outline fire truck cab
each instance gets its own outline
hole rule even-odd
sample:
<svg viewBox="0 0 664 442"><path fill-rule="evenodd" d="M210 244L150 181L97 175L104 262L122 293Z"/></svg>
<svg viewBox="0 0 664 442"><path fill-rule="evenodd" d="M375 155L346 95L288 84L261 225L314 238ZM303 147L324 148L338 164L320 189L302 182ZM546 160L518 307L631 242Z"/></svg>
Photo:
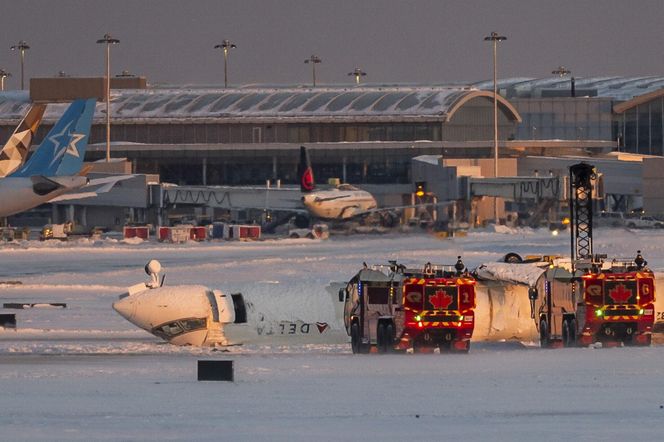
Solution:
<svg viewBox="0 0 664 442"><path fill-rule="evenodd" d="M588 345L598 342L608 345L618 344L633 345L650 345L655 310L654 306L655 294L654 275L638 252L635 259L616 259L604 261L605 256L594 256L592 260L577 261L573 272L570 259L554 259L538 281L536 289L531 291L531 300L537 312L534 316L542 347L550 347L562 342L562 346Z"/></svg>
<svg viewBox="0 0 664 442"><path fill-rule="evenodd" d="M474 325L475 291L475 280L464 270L465 266L460 258L454 266L433 265L429 263L418 269L407 268L393 261L389 265L365 266L350 280L345 289L341 289L340 296L345 300L344 311L344 321L347 332L351 338L352 353L365 353L374 348L380 353L398 350L431 351L435 348L445 351L469 352Z"/></svg>

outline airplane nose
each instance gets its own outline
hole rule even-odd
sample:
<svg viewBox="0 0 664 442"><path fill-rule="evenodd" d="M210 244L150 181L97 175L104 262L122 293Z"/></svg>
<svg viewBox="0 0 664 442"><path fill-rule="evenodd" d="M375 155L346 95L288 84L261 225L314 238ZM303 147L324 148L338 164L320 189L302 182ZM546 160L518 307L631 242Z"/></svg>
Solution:
<svg viewBox="0 0 664 442"><path fill-rule="evenodd" d="M135 306L129 296L128 296L113 303L113 307L120 315L129 320L134 316Z"/></svg>

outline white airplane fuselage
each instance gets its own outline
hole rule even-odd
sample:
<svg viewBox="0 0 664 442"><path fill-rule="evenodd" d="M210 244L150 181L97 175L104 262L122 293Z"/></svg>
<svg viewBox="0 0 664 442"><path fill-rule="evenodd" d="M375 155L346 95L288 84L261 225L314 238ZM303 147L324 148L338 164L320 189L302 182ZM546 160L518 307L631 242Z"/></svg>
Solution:
<svg viewBox="0 0 664 442"><path fill-rule="evenodd" d="M347 190L336 188L336 189L315 191L306 194L302 197L302 201L307 210L314 216L322 219L331 220L345 220L351 218L360 214L377 208L377 203L374 197L368 192L357 189Z"/></svg>
<svg viewBox="0 0 664 442"><path fill-rule="evenodd" d="M333 330L330 324L323 322L307 322L292 318L280 320L269 313L254 312L252 304L234 299L238 294L227 296L223 292L199 285L185 285L162 287L151 287L147 284L138 284L128 289L113 305L115 311L136 326L174 345L210 346L265 342L293 342L316 343L325 342L338 343L345 342L345 333L340 330ZM240 308L246 312L238 316L236 312L238 305L236 301L243 304Z"/></svg>
<svg viewBox="0 0 664 442"><path fill-rule="evenodd" d="M6 177L0 179L0 217L5 217L31 209L49 201L54 198L72 190L77 189L87 184L88 180L85 176L61 176L48 178L38 177Z"/></svg>

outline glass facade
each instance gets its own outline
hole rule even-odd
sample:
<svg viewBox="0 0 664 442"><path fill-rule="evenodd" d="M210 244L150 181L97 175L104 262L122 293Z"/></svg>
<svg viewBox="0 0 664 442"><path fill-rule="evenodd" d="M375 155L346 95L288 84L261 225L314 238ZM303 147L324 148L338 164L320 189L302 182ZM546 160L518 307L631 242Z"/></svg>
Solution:
<svg viewBox="0 0 664 442"><path fill-rule="evenodd" d="M663 121L664 113L664 97L658 97L647 102L639 104L633 107L628 109L621 114L616 114L613 126L613 133L614 139L620 140L619 150L627 152L654 155L664 156L664 125Z"/></svg>
<svg viewBox="0 0 664 442"><path fill-rule="evenodd" d="M511 100L521 115L523 120L517 130L517 139L528 140L564 139L571 140L612 140L612 134L612 100L608 98L587 98L519 98Z"/></svg>

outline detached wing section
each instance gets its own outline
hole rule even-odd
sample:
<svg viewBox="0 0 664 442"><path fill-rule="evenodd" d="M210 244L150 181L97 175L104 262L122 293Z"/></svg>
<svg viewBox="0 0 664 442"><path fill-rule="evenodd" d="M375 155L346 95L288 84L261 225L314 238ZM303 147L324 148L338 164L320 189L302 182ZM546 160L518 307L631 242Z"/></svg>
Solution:
<svg viewBox="0 0 664 442"><path fill-rule="evenodd" d="M46 105L42 104L34 104L12 134L11 136L0 152L0 178L8 176L18 169L25 161L33 139L34 135L42 120Z"/></svg>

